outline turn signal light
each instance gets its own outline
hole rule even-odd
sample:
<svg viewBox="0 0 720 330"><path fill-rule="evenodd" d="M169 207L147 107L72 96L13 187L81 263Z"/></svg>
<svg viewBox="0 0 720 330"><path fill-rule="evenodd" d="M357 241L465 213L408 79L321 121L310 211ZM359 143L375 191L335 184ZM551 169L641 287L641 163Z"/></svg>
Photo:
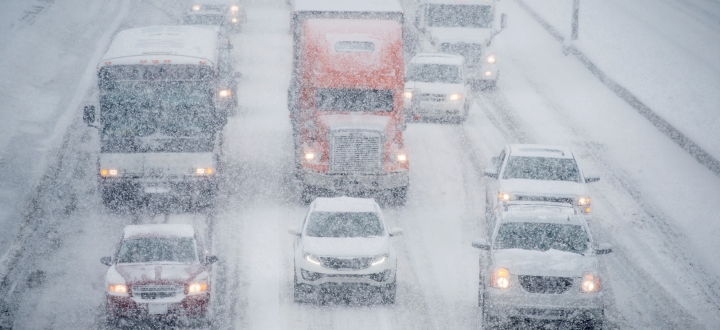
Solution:
<svg viewBox="0 0 720 330"><path fill-rule="evenodd" d="M508 288L510 283L510 275L509 271L505 268L500 268L496 270L491 274L491 286L499 288L504 289Z"/></svg>

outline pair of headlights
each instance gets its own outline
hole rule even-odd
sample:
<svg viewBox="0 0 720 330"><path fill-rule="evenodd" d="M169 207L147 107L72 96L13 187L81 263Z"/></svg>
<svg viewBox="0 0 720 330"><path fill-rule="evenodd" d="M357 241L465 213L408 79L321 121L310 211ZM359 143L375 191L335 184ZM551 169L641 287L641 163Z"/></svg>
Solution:
<svg viewBox="0 0 720 330"><path fill-rule="evenodd" d="M456 93L454 94L450 94L448 97L449 100L454 101L461 100L462 98L462 94ZM408 100L411 100L413 96L413 94L412 90L407 90L403 92L403 97Z"/></svg>
<svg viewBox="0 0 720 330"><path fill-rule="evenodd" d="M382 254L376 256L372 259L370 264L371 266L375 266L383 263L388 259L388 255L386 254ZM309 262L318 265L322 265L322 262L319 257L309 253L304 253L304 258Z"/></svg>
<svg viewBox="0 0 720 330"><path fill-rule="evenodd" d="M576 199L576 204L579 206L588 206L592 203L590 197L586 196L581 196ZM500 192L497 197L499 201L504 201L506 202L511 200L515 200L515 196L513 194L504 192Z"/></svg>
<svg viewBox="0 0 720 330"><path fill-rule="evenodd" d="M230 7L230 9L231 13L235 14L236 13L239 11L239 6L235 5L234 5ZM202 6L200 5L194 5L191 7L192 11L200 11L202 8Z"/></svg>
<svg viewBox="0 0 720 330"><path fill-rule="evenodd" d="M321 161L324 155L322 152L316 151L305 151L303 154L303 160L309 163L317 163ZM400 163L407 163L408 159L408 155L405 153L395 153L390 156L392 161Z"/></svg>
<svg viewBox="0 0 720 330"><path fill-rule="evenodd" d="M112 168L104 168L100 170L100 176L104 178L111 177L116 177L121 176L120 170ZM214 168L210 167L204 168L200 167L191 169L191 173L198 175L213 175L215 172Z"/></svg>
<svg viewBox="0 0 720 330"><path fill-rule="evenodd" d="M505 268L499 268L494 270L491 274L490 285L495 288L506 289L510 287L510 282L511 282L509 269ZM585 273L582 277L580 284L580 291L585 293L598 292L600 289L600 279L598 275L590 273Z"/></svg>
<svg viewBox="0 0 720 330"><path fill-rule="evenodd" d="M206 282L194 282L186 284L185 289L186 294L196 294L200 293L207 292L207 287L208 287ZM112 284L108 286L108 291L115 294L122 295L128 295L128 287L124 284Z"/></svg>

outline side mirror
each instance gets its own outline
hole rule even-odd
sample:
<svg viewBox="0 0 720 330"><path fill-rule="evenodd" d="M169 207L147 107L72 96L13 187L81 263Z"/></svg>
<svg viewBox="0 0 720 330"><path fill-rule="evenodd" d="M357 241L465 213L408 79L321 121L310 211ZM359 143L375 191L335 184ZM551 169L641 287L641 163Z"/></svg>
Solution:
<svg viewBox="0 0 720 330"><path fill-rule="evenodd" d="M89 106L85 106L83 112L83 120L87 125L92 126L92 125L95 121L95 108L94 104Z"/></svg>
<svg viewBox="0 0 720 330"><path fill-rule="evenodd" d="M205 263L208 264L212 264L218 261L218 257L214 255L210 255L205 257Z"/></svg>
<svg viewBox="0 0 720 330"><path fill-rule="evenodd" d="M483 250L488 250L490 249L490 245L489 244L485 238L476 238L472 241L472 245L475 249L476 248Z"/></svg>
<svg viewBox="0 0 720 330"><path fill-rule="evenodd" d="M498 179L498 173L496 169L494 168L486 168L484 171L484 176L486 177Z"/></svg>
<svg viewBox="0 0 720 330"><path fill-rule="evenodd" d="M100 260L100 261L103 265L110 266L112 265L112 258L110 257L102 257Z"/></svg>
<svg viewBox="0 0 720 330"><path fill-rule="evenodd" d="M507 14L502 12L500 20L501 30L505 29L507 26Z"/></svg>
<svg viewBox="0 0 720 330"><path fill-rule="evenodd" d="M243 77L241 76L243 76L241 72L234 72L232 76L234 77L232 78L239 79Z"/></svg>
<svg viewBox="0 0 720 330"><path fill-rule="evenodd" d="M612 252L613 252L612 245L608 243L601 243L596 247L595 252L598 255L608 254Z"/></svg>
<svg viewBox="0 0 720 330"><path fill-rule="evenodd" d="M402 120L397 124L396 129L400 131L402 131L401 132L406 130L407 128L407 123L403 120Z"/></svg>
<svg viewBox="0 0 720 330"><path fill-rule="evenodd" d="M585 182L588 183L596 182L600 180L600 176L599 175L595 173L590 172L585 175Z"/></svg>
<svg viewBox="0 0 720 330"><path fill-rule="evenodd" d="M390 236L393 237L400 236L403 234L403 230L401 228L397 227L392 227L394 228L390 228L389 233Z"/></svg>
<svg viewBox="0 0 720 330"><path fill-rule="evenodd" d="M289 229L288 227L288 232L292 235L297 236L301 236L301 232L296 228L294 227L290 227Z"/></svg>

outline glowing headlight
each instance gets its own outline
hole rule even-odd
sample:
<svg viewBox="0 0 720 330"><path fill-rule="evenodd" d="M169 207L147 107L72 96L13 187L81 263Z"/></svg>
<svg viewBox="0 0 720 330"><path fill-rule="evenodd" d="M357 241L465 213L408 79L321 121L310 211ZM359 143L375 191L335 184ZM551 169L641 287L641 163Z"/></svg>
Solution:
<svg viewBox="0 0 720 330"><path fill-rule="evenodd" d="M591 201L590 198L591 197L582 196L578 198L577 203L578 205L582 206L589 205Z"/></svg>
<svg viewBox="0 0 720 330"><path fill-rule="evenodd" d="M208 168L196 168L195 170L195 174L200 175L211 175L214 173L214 169L210 167Z"/></svg>
<svg viewBox="0 0 720 330"><path fill-rule="evenodd" d="M307 162L314 162L312 163L319 162L322 158L323 154L321 152L313 151L305 151L303 154L303 159Z"/></svg>
<svg viewBox="0 0 720 330"><path fill-rule="evenodd" d="M109 284L108 290L109 292L118 293L128 293L127 286L123 284L111 284L110 286Z"/></svg>
<svg viewBox="0 0 720 330"><path fill-rule="evenodd" d="M235 5L232 5L230 9L233 14L237 12L238 10L239 12L239 7Z"/></svg>
<svg viewBox="0 0 720 330"><path fill-rule="evenodd" d="M398 153L400 154L396 154L396 160L401 163L404 163L408 161L408 155L403 153Z"/></svg>
<svg viewBox="0 0 720 330"><path fill-rule="evenodd" d="M453 101L460 100L462 98L461 94L451 94L449 97L450 100Z"/></svg>
<svg viewBox="0 0 720 330"><path fill-rule="evenodd" d="M509 271L505 268L500 268L492 272L491 277L491 286L494 287L504 289L508 288L510 284L510 276Z"/></svg>
<svg viewBox="0 0 720 330"><path fill-rule="evenodd" d="M219 96L225 98L223 97L227 97L231 95L233 93L229 90L220 90L219 92Z"/></svg>
<svg viewBox="0 0 720 330"><path fill-rule="evenodd" d="M490 71L486 71L485 74L485 76L489 76L488 77L492 75L492 72Z"/></svg>
<svg viewBox="0 0 720 330"><path fill-rule="evenodd" d="M404 91L403 95L404 97L404 98L408 99L412 99L413 94L412 91Z"/></svg>
<svg viewBox="0 0 720 330"><path fill-rule="evenodd" d="M386 261L388 257L386 254L381 255L375 256L371 262L371 266L374 266L382 263Z"/></svg>
<svg viewBox="0 0 720 330"><path fill-rule="evenodd" d="M208 291L207 290L207 283L203 282L199 282L195 283L191 283L187 285L187 290L188 294L199 293Z"/></svg>
<svg viewBox="0 0 720 330"><path fill-rule="evenodd" d="M100 172L100 176L103 177L111 177L118 176L119 174L119 170L115 169L101 169Z"/></svg>
<svg viewBox="0 0 720 330"><path fill-rule="evenodd" d="M192 8L193 11L199 11L201 8L201 6L199 5L193 5Z"/></svg>
<svg viewBox="0 0 720 330"><path fill-rule="evenodd" d="M233 23L237 23L238 19L237 21L237 18L232 18L231 21Z"/></svg>
<svg viewBox="0 0 720 330"><path fill-rule="evenodd" d="M494 54L492 54L487 57L487 62L491 64L496 62L496 59Z"/></svg>
<svg viewBox="0 0 720 330"><path fill-rule="evenodd" d="M511 199L511 195L508 193L498 193L498 199L502 201L509 201Z"/></svg>
<svg viewBox="0 0 720 330"><path fill-rule="evenodd" d="M321 265L321 261L317 256L307 253L304 256L305 259L310 262L317 265Z"/></svg>
<svg viewBox="0 0 720 330"><path fill-rule="evenodd" d="M590 292L596 292L600 290L600 281L599 276L588 273L585 273L582 278L580 289L583 292L589 293Z"/></svg>

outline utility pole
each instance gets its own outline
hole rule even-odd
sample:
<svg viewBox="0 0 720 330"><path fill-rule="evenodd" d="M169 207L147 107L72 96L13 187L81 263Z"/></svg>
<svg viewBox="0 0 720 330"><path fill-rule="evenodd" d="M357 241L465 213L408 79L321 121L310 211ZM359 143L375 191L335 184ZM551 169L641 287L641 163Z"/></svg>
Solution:
<svg viewBox="0 0 720 330"><path fill-rule="evenodd" d="M579 18L579 1L581 0L573 0L573 11L572 15L571 32L571 40L577 40L578 38L578 32L579 26L578 22Z"/></svg>

